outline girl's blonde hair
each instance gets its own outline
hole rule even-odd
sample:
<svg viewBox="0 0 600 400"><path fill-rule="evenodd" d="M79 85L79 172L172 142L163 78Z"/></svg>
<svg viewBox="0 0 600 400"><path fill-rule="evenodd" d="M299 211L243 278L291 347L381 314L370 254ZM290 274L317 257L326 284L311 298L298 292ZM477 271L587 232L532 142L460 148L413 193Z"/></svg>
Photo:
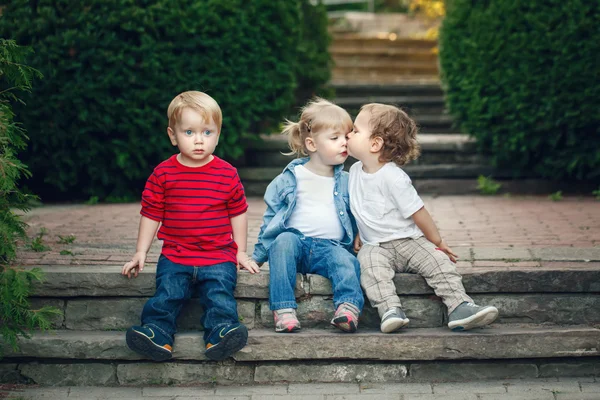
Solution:
<svg viewBox="0 0 600 400"><path fill-rule="evenodd" d="M181 117L183 109L190 108L199 113L205 121L213 121L217 127L219 132L221 131L222 121L222 112L217 102L212 97L205 93L198 91L186 91L176 96L171 102L168 108L167 114L169 122L169 126L172 130Z"/></svg>
<svg viewBox="0 0 600 400"><path fill-rule="evenodd" d="M375 103L370 103L361 107L361 112L365 111L370 113L370 118L369 125L372 133L371 138L381 137L383 140L383 145L379 159L382 162L388 162L392 161L399 166L403 166L409 162L418 158L420 154L420 146L417 140L418 127L415 121L409 117L407 113L395 106Z"/></svg>
<svg viewBox="0 0 600 400"><path fill-rule="evenodd" d="M287 120L282 133L288 136L288 143L291 153L283 153L286 155L306 156L308 154L305 143L306 138L310 137L314 137L324 130L331 129L335 129L344 134L349 133L352 129L353 124L350 115L342 108L325 99L316 97L307 104L302 110L299 122L294 122Z"/></svg>

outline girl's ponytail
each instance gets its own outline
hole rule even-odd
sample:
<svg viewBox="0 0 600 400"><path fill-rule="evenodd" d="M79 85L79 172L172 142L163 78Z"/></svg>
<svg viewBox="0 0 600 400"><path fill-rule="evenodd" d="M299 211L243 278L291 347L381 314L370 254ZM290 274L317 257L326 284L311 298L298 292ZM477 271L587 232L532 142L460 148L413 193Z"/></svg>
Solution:
<svg viewBox="0 0 600 400"><path fill-rule="evenodd" d="M303 155L306 156L307 154L304 147L304 140L307 135L303 135L303 126L306 131L305 122L294 122L287 120L286 121L284 128L282 132L283 135L287 135L288 139L288 145L291 151L288 153L282 153L285 155L295 155L299 156Z"/></svg>

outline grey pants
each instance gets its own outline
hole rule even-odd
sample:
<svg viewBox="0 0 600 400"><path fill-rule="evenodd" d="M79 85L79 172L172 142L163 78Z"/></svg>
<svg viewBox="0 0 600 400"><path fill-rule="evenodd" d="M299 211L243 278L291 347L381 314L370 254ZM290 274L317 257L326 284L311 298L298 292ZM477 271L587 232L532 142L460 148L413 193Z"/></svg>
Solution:
<svg viewBox="0 0 600 400"><path fill-rule="evenodd" d="M415 273L423 276L427 283L442 300L450 313L463 302L474 302L466 293L462 283L462 278L446 254L439 250L435 250L436 246L423 237L417 239L405 238L382 243L378 246L365 244L357 255L361 268L361 284L372 306L377 308L380 318L391 307L401 307L401 302L396 293L396 288L393 282L394 274L401 272Z"/></svg>

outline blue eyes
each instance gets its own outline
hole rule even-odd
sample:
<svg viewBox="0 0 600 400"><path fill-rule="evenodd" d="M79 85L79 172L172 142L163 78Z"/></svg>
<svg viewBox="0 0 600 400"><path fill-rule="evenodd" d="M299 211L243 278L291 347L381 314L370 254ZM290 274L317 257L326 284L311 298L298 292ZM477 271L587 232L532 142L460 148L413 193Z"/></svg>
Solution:
<svg viewBox="0 0 600 400"><path fill-rule="evenodd" d="M201 133L205 136L209 136L213 133L209 130L206 130ZM191 130L186 130L185 133L185 135L190 136L192 136L194 132Z"/></svg>

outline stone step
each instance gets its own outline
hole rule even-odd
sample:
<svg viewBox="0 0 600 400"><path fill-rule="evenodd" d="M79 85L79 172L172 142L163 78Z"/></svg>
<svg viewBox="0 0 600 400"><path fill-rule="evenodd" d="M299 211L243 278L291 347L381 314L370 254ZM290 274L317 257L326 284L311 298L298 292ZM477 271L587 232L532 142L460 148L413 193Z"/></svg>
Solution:
<svg viewBox="0 0 600 400"><path fill-rule="evenodd" d="M233 356L235 361L256 363L295 360L326 361L341 360L398 361L472 360L583 357L600 357L600 329L586 326L560 327L546 327L523 325L483 328L466 332L453 332L446 328L407 329L395 334L383 334L374 330L361 330L353 334L346 334L335 330L306 329L294 334L281 334L265 329L250 330L247 346ZM30 339L20 338L18 351L8 347L4 355L6 360L17 358L21 359L100 360L144 360L141 356L127 348L124 332L107 332L56 331L44 333L33 333ZM182 332L175 336L173 360L205 361L204 343L199 332Z"/></svg>
<svg viewBox="0 0 600 400"><path fill-rule="evenodd" d="M423 85L440 85L440 80L438 75L419 75L415 74L411 75L386 74L348 73L344 71L333 71L329 84L338 86L347 85L354 85L358 84L367 85L402 85L406 84Z"/></svg>
<svg viewBox="0 0 600 400"><path fill-rule="evenodd" d="M332 80L352 80L355 82L370 82L379 80L384 83L389 82L401 81L406 78L413 79L421 79L421 77L426 77L433 78L437 76L437 67L431 67L423 65L391 66L387 66L375 67L367 65L343 65L332 67Z"/></svg>
<svg viewBox="0 0 600 400"><path fill-rule="evenodd" d="M447 115L443 96L363 96L361 97L338 97L334 99L334 102L345 109L354 117L356 116L363 105L374 102L379 103L396 105L404 110L411 116L417 120L428 117L430 115Z"/></svg>
<svg viewBox="0 0 600 400"><path fill-rule="evenodd" d="M558 251L548 248L535 248L531 252L526 249L495 249L455 247L454 251L461 258L457 267L463 278L463 283L467 292L475 294L504 293L600 293L600 269L597 264L600 259L600 249L596 248L585 249L565 248ZM90 267L78 264L78 266L39 266L45 273L43 282L34 282L32 295L39 298L48 297L56 298L101 297L144 297L153 296L155 289L155 265L148 265L137 278L128 279L119 274L123 266L116 265L112 266ZM268 299L268 264L264 265L260 274L250 274L244 271L239 273L235 296L239 298ZM298 275L296 289L297 297L316 295L332 295L331 288L327 279L317 275ZM398 293L406 295L429 295L434 293L421 276L407 273L398 273L394 280ZM473 261L472 251L475 251L476 261Z"/></svg>
<svg viewBox="0 0 600 400"><path fill-rule="evenodd" d="M176 393L178 398L243 399L290 398L317 399L331 398L342 399L434 399L476 399L467 392L481 391L506 394L507 387L510 395L487 395L486 399L532 400L532 390L537 392L535 399L554 399L552 392L561 393L557 399L597 399L597 397L575 397L577 393L585 395L592 393L580 393L580 386L585 391L586 385L593 387L594 383L579 384L578 378L586 382L594 382L594 376L600 376L600 357L570 357L521 359L409 361L360 361L349 360L250 362L173 361L158 363L147 361L114 361L42 360L0 363L0 383L15 384L31 383L44 386L22 392L18 390L12 394L25 394L27 398L34 393L45 399L90 398L90 386L110 386L103 389L101 399L141 398L141 394L153 399L172 399ZM431 398L432 386L439 395ZM335 397L322 395L335 392ZM177 389L172 386L184 386Z"/></svg>
<svg viewBox="0 0 600 400"><path fill-rule="evenodd" d="M431 75L433 76L438 74L438 67L436 63L432 62L400 61L372 60L367 60L360 58L351 59L346 58L342 59L336 59L334 63L333 74L339 73L343 74L347 73L360 74L366 73L371 74L375 73L380 74L415 75Z"/></svg>
<svg viewBox="0 0 600 400"><path fill-rule="evenodd" d="M388 49L426 49L430 50L437 47L437 40L401 38L395 37L394 36L381 38L375 37L366 37L361 35L347 34L339 34L333 36L332 45L338 48L361 49L383 48Z"/></svg>
<svg viewBox="0 0 600 400"><path fill-rule="evenodd" d="M404 61L425 61L437 64L438 57L437 53L428 49L413 49L399 48L377 47L370 47L366 48L341 46L334 43L329 48L329 52L334 60L339 60L348 59L352 60L356 59L369 60L384 60L389 61L393 60Z"/></svg>
<svg viewBox="0 0 600 400"><path fill-rule="evenodd" d="M329 86L335 91L337 98L348 97L367 97L390 96L438 96L443 97L443 92L438 81L430 84L407 84L409 83L391 85L389 84L365 84L351 83L342 85L333 83Z"/></svg>
<svg viewBox="0 0 600 400"><path fill-rule="evenodd" d="M529 323L564 326L569 325L592 324L600 325L600 294L547 293L535 294L470 294L477 304L494 306L499 309L500 315L494 326L518 323ZM122 331L140 323L140 316L144 305L150 297L94 297L90 298L32 298L31 303L36 309L43 306L53 306L63 310L64 316L55 318L52 325L53 329L87 331L104 330ZM404 294L400 296L405 311L410 321L409 328L434 328L447 326L447 310L439 298L432 296L409 296ZM298 297L298 316L304 328L329 329L334 312L331 294L306 297ZM275 325L267 299L254 299L240 298L238 302L238 313L242 322L250 329L270 329ZM190 300L183 308L176 325L182 330L203 330L200 320L203 310L196 300ZM360 329L378 329L380 323L376 310L366 305L360 318Z"/></svg>
<svg viewBox="0 0 600 400"><path fill-rule="evenodd" d="M508 260L508 262L478 261L475 268L467 261L461 261L459 268L465 288L477 303L494 305L501 311L497 324L527 323L573 325L584 324L600 324L600 269L596 266L577 263L569 269L552 268L553 262ZM46 277L43 283L36 284L31 303L34 308L50 305L63 310L64 315L52 322L55 329L75 330L123 330L138 323L143 305L155 291L155 267L148 267L138 278L129 280L119 275L120 267L103 267L101 271L75 271L70 267L45 267ZM410 328L425 328L447 326L446 308L422 278L413 274L397 274L394 281L406 312L411 320ZM306 328L329 328L329 322L333 316L332 292L330 282L320 275L298 275L295 291L298 302L298 315ZM259 274L240 273L235 295L238 300L238 312L242 320L250 329L269 328L273 326L273 317L268 305L268 267ZM184 329L203 330L199 320L203 309L193 300L184 306L177 325ZM378 328L379 319L375 310L367 304L361 316L361 328ZM468 250L456 250L461 259L469 259ZM508 251L503 254L520 255L526 260L528 256L520 251ZM600 251L587 256L600 259Z"/></svg>

